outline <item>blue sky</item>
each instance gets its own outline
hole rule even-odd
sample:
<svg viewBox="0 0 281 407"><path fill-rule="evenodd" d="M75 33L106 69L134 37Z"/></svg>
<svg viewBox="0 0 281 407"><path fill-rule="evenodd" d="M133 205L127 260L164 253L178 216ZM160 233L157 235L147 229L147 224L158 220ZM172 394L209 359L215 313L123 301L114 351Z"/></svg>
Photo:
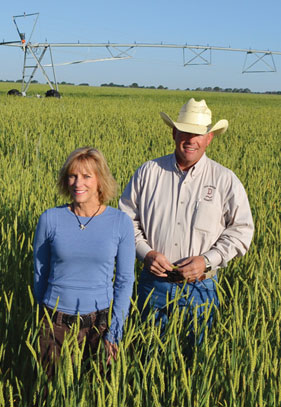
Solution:
<svg viewBox="0 0 281 407"><path fill-rule="evenodd" d="M130 1L126 0L90 1L54 0L46 1L25 1L13 0L2 5L0 17L0 41L17 40L17 34L11 16L27 13L39 12L40 16L32 41L65 42L126 42L167 43L197 45L228 46L235 48L249 48L263 50L281 51L281 26L280 22L281 0L212 0L193 1L189 0L154 0ZM144 49L137 48L133 53L134 58L127 60L76 65L56 68L57 80L71 82L78 84L84 82L97 86L111 82L127 85L136 82L141 86L162 85L172 89L181 89L214 86L237 88L249 88L253 91L281 90L281 55L273 57L278 73L241 74L246 54L235 52L212 51L212 66L193 66L183 67L182 50ZM0 46L0 79L17 79L21 77L23 53L18 49ZM60 49L53 54L55 62L60 62L110 56L101 49L90 49ZM27 33L30 26L28 19L21 19L22 29ZM43 81L41 73L33 79Z"/></svg>

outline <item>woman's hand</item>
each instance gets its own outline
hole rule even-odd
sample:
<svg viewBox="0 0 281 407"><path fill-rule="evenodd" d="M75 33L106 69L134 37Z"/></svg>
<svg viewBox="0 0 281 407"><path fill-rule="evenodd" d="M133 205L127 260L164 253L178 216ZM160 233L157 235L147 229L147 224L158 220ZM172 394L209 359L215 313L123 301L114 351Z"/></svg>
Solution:
<svg viewBox="0 0 281 407"><path fill-rule="evenodd" d="M118 350L118 345L115 343L111 343L106 339L104 340L105 346L105 347L107 355L107 360L106 362L108 366L111 362L111 360L112 356L115 361L116 361Z"/></svg>

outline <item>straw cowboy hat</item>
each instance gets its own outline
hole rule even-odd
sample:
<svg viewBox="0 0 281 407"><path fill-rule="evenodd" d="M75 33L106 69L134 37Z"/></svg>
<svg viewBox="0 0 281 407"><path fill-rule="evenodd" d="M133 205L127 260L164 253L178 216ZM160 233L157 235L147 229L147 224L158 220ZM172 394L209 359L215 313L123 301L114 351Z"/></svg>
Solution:
<svg viewBox="0 0 281 407"><path fill-rule="evenodd" d="M214 126L211 123L212 114L210 110L207 106L205 100L202 100L198 102L192 97L186 104L184 104L179 113L178 120L174 122L168 115L163 112L160 113L161 117L166 124L170 127L174 127L180 131L195 134L203 135L212 132L215 134L222 134L227 130L228 126L228 120L220 120Z"/></svg>

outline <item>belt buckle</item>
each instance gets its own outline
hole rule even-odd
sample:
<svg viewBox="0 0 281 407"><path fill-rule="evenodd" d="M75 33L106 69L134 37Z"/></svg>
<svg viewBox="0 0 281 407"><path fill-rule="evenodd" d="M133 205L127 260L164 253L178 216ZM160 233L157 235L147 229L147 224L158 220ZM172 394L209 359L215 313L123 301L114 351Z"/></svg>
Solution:
<svg viewBox="0 0 281 407"><path fill-rule="evenodd" d="M84 319L80 314L79 316L80 324L80 328L83 328L84 326Z"/></svg>
<svg viewBox="0 0 281 407"><path fill-rule="evenodd" d="M71 328L72 324L71 317L70 315L64 314L64 319L63 317L64 323L68 326L66 327Z"/></svg>
<svg viewBox="0 0 281 407"><path fill-rule="evenodd" d="M72 315L64 314L63 318L63 322L67 325L68 328L71 328L74 322L75 323L77 319L77 316L76 315Z"/></svg>

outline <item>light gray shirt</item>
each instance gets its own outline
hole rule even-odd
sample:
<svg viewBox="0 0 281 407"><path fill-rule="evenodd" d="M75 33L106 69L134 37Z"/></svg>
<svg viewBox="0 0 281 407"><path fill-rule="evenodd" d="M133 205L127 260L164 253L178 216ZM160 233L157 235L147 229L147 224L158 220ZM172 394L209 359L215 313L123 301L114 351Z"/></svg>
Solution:
<svg viewBox="0 0 281 407"><path fill-rule="evenodd" d="M132 218L134 225L137 256L142 260L151 249L160 252L172 263L191 256L206 255L213 269L226 266L228 261L235 257L244 255L249 248L254 229L251 212L247 196L243 186L234 173L230 170L210 159L204 154L201 158L187 173L179 170L174 153L145 163L136 171L126 188L119 202L119 208Z"/></svg>

